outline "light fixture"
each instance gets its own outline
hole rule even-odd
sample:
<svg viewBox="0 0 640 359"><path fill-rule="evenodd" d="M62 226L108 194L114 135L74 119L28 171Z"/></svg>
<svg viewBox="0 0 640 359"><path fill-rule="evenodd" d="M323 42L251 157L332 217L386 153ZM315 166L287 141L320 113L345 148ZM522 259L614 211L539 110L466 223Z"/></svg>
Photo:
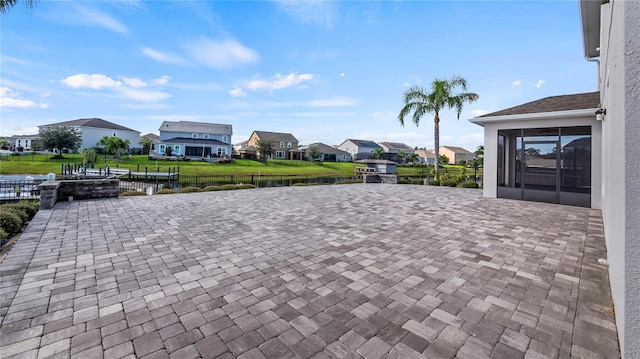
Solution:
<svg viewBox="0 0 640 359"><path fill-rule="evenodd" d="M599 108L595 113L597 122L598 121L604 121L604 117L606 114L606 109L602 108Z"/></svg>

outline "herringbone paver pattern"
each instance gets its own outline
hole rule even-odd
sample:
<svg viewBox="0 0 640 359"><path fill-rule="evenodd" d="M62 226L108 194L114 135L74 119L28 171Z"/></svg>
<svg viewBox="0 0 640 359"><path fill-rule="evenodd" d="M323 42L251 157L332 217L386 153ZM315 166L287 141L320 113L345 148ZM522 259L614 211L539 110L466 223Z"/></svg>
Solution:
<svg viewBox="0 0 640 359"><path fill-rule="evenodd" d="M127 198L59 203L54 210L40 212L0 266L2 276L0 308L1 357L142 358L526 358L619 358L606 266L597 263L605 254L600 212L583 208L481 198L479 191L422 186L369 184L281 188Z"/></svg>

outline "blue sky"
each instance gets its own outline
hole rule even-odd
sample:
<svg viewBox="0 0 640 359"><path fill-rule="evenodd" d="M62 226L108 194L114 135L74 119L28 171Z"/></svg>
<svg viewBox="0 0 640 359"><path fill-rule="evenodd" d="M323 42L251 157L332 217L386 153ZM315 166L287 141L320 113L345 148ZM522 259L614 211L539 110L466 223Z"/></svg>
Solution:
<svg viewBox="0 0 640 359"><path fill-rule="evenodd" d="M313 142L339 144L347 138L401 142L414 146L433 148L433 120L429 114L418 127L409 122L402 128L396 118L402 106L402 94L411 84L428 86L432 80L458 74L468 79L470 90L479 94L480 100L465 107L458 122L454 112L441 113L441 145L456 145L472 150L483 143L482 128L466 121L470 118L548 96L596 91L595 64L584 61L577 1L337 1L196 1L39 1L31 12L20 3L1 18L0 113L0 136L37 133L38 125L96 116L147 133L157 133L163 120L183 120L233 124L233 143L247 139L253 130L293 133L303 145Z"/></svg>

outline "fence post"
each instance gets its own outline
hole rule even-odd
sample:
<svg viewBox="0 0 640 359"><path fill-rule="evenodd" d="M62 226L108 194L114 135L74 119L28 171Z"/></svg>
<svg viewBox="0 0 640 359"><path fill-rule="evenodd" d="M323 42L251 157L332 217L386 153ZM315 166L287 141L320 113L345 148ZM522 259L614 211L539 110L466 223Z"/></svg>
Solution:
<svg viewBox="0 0 640 359"><path fill-rule="evenodd" d="M230 178L231 181L230 182L231 184L235 184L234 177L234 175L231 175Z"/></svg>
<svg viewBox="0 0 640 359"><path fill-rule="evenodd" d="M140 172L140 166L138 163L137 167L137 171L135 172Z"/></svg>
<svg viewBox="0 0 640 359"><path fill-rule="evenodd" d="M255 185L254 182L254 176L252 173L251 178L251 184L254 185Z"/></svg>
<svg viewBox="0 0 640 359"><path fill-rule="evenodd" d="M64 166L64 164L61 164L61 174L64 175L65 175Z"/></svg>

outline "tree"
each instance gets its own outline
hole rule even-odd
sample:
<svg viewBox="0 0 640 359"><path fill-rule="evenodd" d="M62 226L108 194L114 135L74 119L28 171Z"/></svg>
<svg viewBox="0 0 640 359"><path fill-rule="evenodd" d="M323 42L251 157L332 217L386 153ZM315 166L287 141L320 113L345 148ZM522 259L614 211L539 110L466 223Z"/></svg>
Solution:
<svg viewBox="0 0 640 359"><path fill-rule="evenodd" d="M319 160L322 156L323 154L318 146L312 145L306 150L305 155L305 156L313 161Z"/></svg>
<svg viewBox="0 0 640 359"><path fill-rule="evenodd" d="M82 141L80 132L76 128L67 126L49 126L45 127L40 127L39 136L43 149L57 150L62 158L62 151L65 149L73 151L77 150L80 146Z"/></svg>
<svg viewBox="0 0 640 359"><path fill-rule="evenodd" d="M399 113L398 118L403 127L405 119L409 114L413 113L412 118L415 125L418 126L421 119L425 114L434 114L434 144L436 158L439 158L439 133L440 111L444 109L455 109L459 121L462 110L464 104L475 102L480 97L475 93L471 92L467 92L467 80L455 74L451 79L437 79L432 82L431 87L428 92L425 88L418 86L413 86L404 92L403 97L405 105ZM435 169L436 178L439 178L439 164L436 160ZM462 92L456 92L459 87Z"/></svg>
<svg viewBox="0 0 640 359"><path fill-rule="evenodd" d="M171 145L166 145L165 148L165 155L167 156L171 156L173 151L173 146Z"/></svg>
<svg viewBox="0 0 640 359"><path fill-rule="evenodd" d="M143 153L146 153L148 156L150 153L151 149L153 145L153 140L148 138L142 138L139 143L140 144L143 146Z"/></svg>
<svg viewBox="0 0 640 359"><path fill-rule="evenodd" d="M10 143L5 137L0 137L0 148L3 149L9 149ZM0 0L1 1L3 0Z"/></svg>
<svg viewBox="0 0 640 359"><path fill-rule="evenodd" d="M105 152L112 154L115 159L118 159L122 153L126 153L129 149L130 145L130 141L127 139L122 139L118 137L112 136L105 136L99 140L97 144L104 147Z"/></svg>
<svg viewBox="0 0 640 359"><path fill-rule="evenodd" d="M438 167L438 162L444 165L449 164L449 158L445 155L439 155L439 160L440 161L436 162L436 170ZM436 171L436 175L437 177L437 173Z"/></svg>
<svg viewBox="0 0 640 359"><path fill-rule="evenodd" d="M418 154L414 153L413 152L410 156L411 161L414 165L420 161L420 158Z"/></svg>
<svg viewBox="0 0 640 359"><path fill-rule="evenodd" d="M384 153L385 152L381 149L383 148L375 148L373 152L373 158L376 159L381 159L383 157Z"/></svg>
<svg viewBox="0 0 640 359"><path fill-rule="evenodd" d="M259 139L256 143L256 149L260 156L260 158L263 158L266 162L266 160L269 156L273 154L274 151L273 148L272 140L268 139Z"/></svg>
<svg viewBox="0 0 640 359"><path fill-rule="evenodd" d="M0 0L0 13L5 13L9 12L10 9L17 4L18 0ZM37 0L24 0L25 5L28 9L32 9L35 7Z"/></svg>
<svg viewBox="0 0 640 359"><path fill-rule="evenodd" d="M91 164L95 163L97 156L95 149L91 148L86 148L82 150L83 165L86 166L89 164Z"/></svg>
<svg viewBox="0 0 640 359"><path fill-rule="evenodd" d="M473 161L476 161L478 166L482 166L483 164L484 151L484 147L485 146L481 145L474 151L475 160Z"/></svg>
<svg viewBox="0 0 640 359"><path fill-rule="evenodd" d="M397 157L399 158L399 162L402 164L403 164L405 159L408 155L406 150L398 150Z"/></svg>

